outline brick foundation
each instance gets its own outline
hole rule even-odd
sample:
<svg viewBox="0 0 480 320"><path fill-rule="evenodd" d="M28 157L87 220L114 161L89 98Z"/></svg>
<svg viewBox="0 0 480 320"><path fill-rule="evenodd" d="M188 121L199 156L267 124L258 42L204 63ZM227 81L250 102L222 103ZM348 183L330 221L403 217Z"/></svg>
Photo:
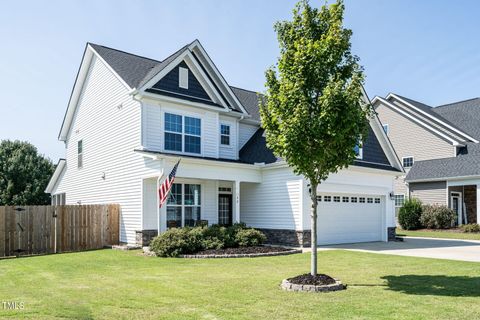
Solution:
<svg viewBox="0 0 480 320"><path fill-rule="evenodd" d="M136 245L142 246L148 246L153 238L157 236L157 230L138 230L140 231L136 231Z"/></svg>
<svg viewBox="0 0 480 320"><path fill-rule="evenodd" d="M284 245L298 247L310 247L311 241L311 234L310 230L298 231L294 230L282 229L258 229L266 235L267 239L266 244Z"/></svg>
<svg viewBox="0 0 480 320"><path fill-rule="evenodd" d="M396 228L394 227L388 227L387 230L388 237L388 241L395 241L396 239Z"/></svg>

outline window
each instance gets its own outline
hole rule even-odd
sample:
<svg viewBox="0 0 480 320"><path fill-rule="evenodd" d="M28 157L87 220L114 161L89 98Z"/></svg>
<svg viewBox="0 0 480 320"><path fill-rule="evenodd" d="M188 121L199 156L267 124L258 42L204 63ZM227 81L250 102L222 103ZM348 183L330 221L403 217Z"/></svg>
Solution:
<svg viewBox="0 0 480 320"><path fill-rule="evenodd" d="M378 204L380 203L380 198L375 198L375 203Z"/></svg>
<svg viewBox="0 0 480 320"><path fill-rule="evenodd" d="M334 202L340 202L340 196L334 196Z"/></svg>
<svg viewBox="0 0 480 320"><path fill-rule="evenodd" d="M228 187L219 187L219 192L230 193L232 192L232 188Z"/></svg>
<svg viewBox="0 0 480 320"><path fill-rule="evenodd" d="M331 202L331 196L324 196L324 201L327 202Z"/></svg>
<svg viewBox="0 0 480 320"><path fill-rule="evenodd" d="M171 228L176 227L195 226L197 222L201 220L201 185L195 184L183 184L173 183L167 202L167 227Z"/></svg>
<svg viewBox="0 0 480 320"><path fill-rule="evenodd" d="M404 168L409 168L413 166L414 162L414 157L403 157L402 159L402 163Z"/></svg>
<svg viewBox="0 0 480 320"><path fill-rule="evenodd" d="M388 136L389 130L389 124L384 124L383 127L383 129L386 135L387 134Z"/></svg>
<svg viewBox="0 0 480 320"><path fill-rule="evenodd" d="M321 202L322 200L322 196L317 196L317 202Z"/></svg>
<svg viewBox="0 0 480 320"><path fill-rule="evenodd" d="M181 88L188 89L188 83L189 71L187 68L179 67L179 87Z"/></svg>
<svg viewBox="0 0 480 320"><path fill-rule="evenodd" d="M224 145L230 145L230 125L221 124L220 129L220 135L221 144Z"/></svg>
<svg viewBox="0 0 480 320"><path fill-rule="evenodd" d="M59 193L61 194L56 194L51 196L51 205L65 205L66 203L66 194L64 193Z"/></svg>
<svg viewBox="0 0 480 320"><path fill-rule="evenodd" d="M365 198L364 197L360 197L359 199L359 203L365 203Z"/></svg>
<svg viewBox="0 0 480 320"><path fill-rule="evenodd" d="M357 203L357 197L351 197L351 202L353 203Z"/></svg>
<svg viewBox="0 0 480 320"><path fill-rule="evenodd" d="M165 132L164 141L164 146L165 150L201 154L201 119L192 117L178 115L169 113L165 113L165 124L164 128Z"/></svg>
<svg viewBox="0 0 480 320"><path fill-rule="evenodd" d="M357 159L362 159L363 157L363 148L362 141L360 141L355 145L354 149Z"/></svg>
<svg viewBox="0 0 480 320"><path fill-rule="evenodd" d="M373 203L373 198L367 198L367 203Z"/></svg>
<svg viewBox="0 0 480 320"><path fill-rule="evenodd" d="M405 197L405 195L401 194L396 194L394 195L395 207L402 207L404 203Z"/></svg>
<svg viewBox="0 0 480 320"><path fill-rule="evenodd" d="M349 202L349 197L345 196L343 197L342 198L342 202Z"/></svg>
<svg viewBox="0 0 480 320"><path fill-rule="evenodd" d="M78 168L82 168L83 166L83 140L79 140L77 144L77 166Z"/></svg>

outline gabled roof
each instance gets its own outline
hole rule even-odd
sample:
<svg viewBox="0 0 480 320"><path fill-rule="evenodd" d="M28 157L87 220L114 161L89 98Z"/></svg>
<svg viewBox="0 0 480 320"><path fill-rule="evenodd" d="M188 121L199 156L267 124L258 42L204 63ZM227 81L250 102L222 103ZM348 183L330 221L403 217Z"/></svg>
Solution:
<svg viewBox="0 0 480 320"><path fill-rule="evenodd" d="M405 179L408 182L432 181L437 180L448 180L452 178L475 176L480 176L480 144L474 143L470 143L461 149L457 157L419 161L415 162L413 166L408 173Z"/></svg>
<svg viewBox="0 0 480 320"><path fill-rule="evenodd" d="M258 106L259 98L264 100L264 95L253 91L230 86L233 92L240 101L248 113L249 113L253 120L257 120L260 121L259 104Z"/></svg>
<svg viewBox="0 0 480 320"><path fill-rule="evenodd" d="M249 106L249 110L253 112L252 120L259 120L258 111L254 111L252 107L252 99L250 95L246 94L238 94L233 93L233 89L228 85L206 53L198 40L194 41L184 46L174 53L162 61L145 57L120 50L92 43L87 43L72 91L59 135L59 140L64 141L67 137L70 126L89 66L93 56L97 56L107 64L107 66L122 83L131 91L144 87L148 83L180 57L187 54L194 59L194 64L201 64L200 73L206 75L206 82L212 84L215 90L222 91L217 93L221 100L229 100L228 107L239 115L244 114L248 117L251 116L244 105ZM206 69L202 63L210 64ZM202 58L202 61L197 61L197 58ZM210 74L211 71L216 74Z"/></svg>

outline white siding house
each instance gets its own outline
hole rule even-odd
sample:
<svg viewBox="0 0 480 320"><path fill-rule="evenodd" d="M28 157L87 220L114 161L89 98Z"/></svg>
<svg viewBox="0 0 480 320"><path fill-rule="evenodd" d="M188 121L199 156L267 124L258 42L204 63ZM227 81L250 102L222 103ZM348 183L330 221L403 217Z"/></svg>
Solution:
<svg viewBox="0 0 480 320"><path fill-rule="evenodd" d="M65 142L66 157L60 161L46 191L54 196L56 203L81 204L118 203L121 207L120 237L122 242L147 244L153 236L170 228L195 225L199 222L211 224L229 224L240 221L264 231L272 242L309 246L310 223L309 191L306 179L295 174L281 159L277 159L266 146L258 114L257 93L228 86L198 41L194 41L164 60L159 61L88 43L58 139ZM377 119L372 117L370 124L372 133L363 145L363 156L346 169L332 176L319 187L319 206L330 206L326 211L333 215L319 218L320 229L337 230L318 239L318 243L334 243L362 241L387 241L389 230L395 227L391 196L394 178L402 173L400 164ZM167 204L159 208L158 185L181 159ZM366 198L364 202L352 201L357 198Z"/></svg>

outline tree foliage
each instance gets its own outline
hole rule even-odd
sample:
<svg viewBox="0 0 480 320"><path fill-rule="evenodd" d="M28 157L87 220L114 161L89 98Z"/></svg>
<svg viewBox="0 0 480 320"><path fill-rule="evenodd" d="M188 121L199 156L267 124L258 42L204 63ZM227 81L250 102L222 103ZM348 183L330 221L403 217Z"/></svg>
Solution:
<svg viewBox="0 0 480 320"><path fill-rule="evenodd" d="M350 40L352 31L343 27L344 3L340 1L329 6L325 5L319 9L311 7L308 0L298 2L293 12L293 21L282 21L275 24L280 50L280 56L276 65L266 70L266 102L260 102L262 125L266 132L267 145L278 156L284 159L293 169L296 174L304 175L310 181L312 205L312 250L316 247L316 187L331 174L351 164L357 156L355 148L361 139L366 137L371 109L363 99L363 69L359 64L359 58L352 54Z"/></svg>
<svg viewBox="0 0 480 320"><path fill-rule="evenodd" d="M54 171L54 166L50 160L38 154L37 149L31 144L27 142L4 140L0 142L0 205L42 205L50 203L50 196L44 192L45 189Z"/></svg>

